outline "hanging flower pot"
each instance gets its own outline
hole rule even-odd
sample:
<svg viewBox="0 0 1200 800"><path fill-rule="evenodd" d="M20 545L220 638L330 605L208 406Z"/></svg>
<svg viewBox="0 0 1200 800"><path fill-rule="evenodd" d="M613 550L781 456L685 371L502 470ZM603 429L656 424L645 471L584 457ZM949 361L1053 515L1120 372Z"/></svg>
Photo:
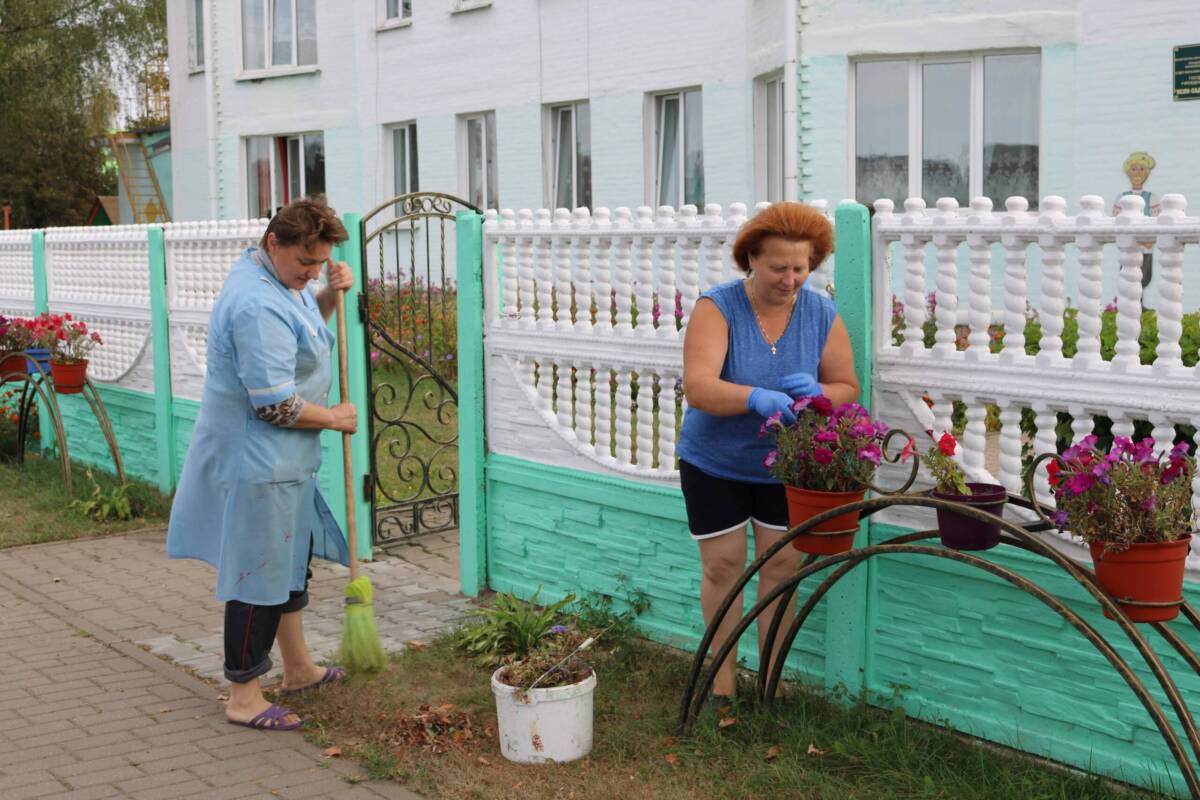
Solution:
<svg viewBox="0 0 1200 800"><path fill-rule="evenodd" d="M45 373L49 373L51 369L51 361L49 348L33 347L26 350L27 359L26 364L28 373L32 375L38 375L40 370Z"/></svg>
<svg viewBox="0 0 1200 800"><path fill-rule="evenodd" d="M59 394L76 394L81 393L86 383L86 373L89 361L85 359L78 362L67 363L52 361L50 365L51 376L53 381L55 392Z"/></svg>
<svg viewBox="0 0 1200 800"><path fill-rule="evenodd" d="M978 551L991 549L999 543L1002 531L997 523L980 520L949 509L938 508L936 512L941 541L944 546L958 550ZM983 483L966 483L971 491L970 495L935 490L929 495L934 499L951 501L970 506L998 517L1003 516L1003 508L1007 500L1007 491L1003 486Z"/></svg>
<svg viewBox="0 0 1200 800"><path fill-rule="evenodd" d="M806 553L821 555L832 555L851 550L858 525L860 511L850 511L827 520L817 525L808 532L797 536L792 541L793 548ZM816 491L785 485L789 516L789 527L794 528L814 517L835 508L863 500L866 490L842 492Z"/></svg>
<svg viewBox="0 0 1200 800"><path fill-rule="evenodd" d="M27 359L23 353L0 353L0 380L9 377L17 375L28 375L28 370Z"/></svg>
<svg viewBox="0 0 1200 800"><path fill-rule="evenodd" d="M1179 605L1170 605L1159 607L1133 605L1124 601L1139 603L1173 603L1181 600L1186 558L1189 551L1191 535L1187 534L1182 538L1172 542L1133 543L1127 550L1105 552L1104 543L1092 541L1089 545L1098 582L1103 590L1113 598L1133 622L1158 622L1171 620L1179 614ZM1105 615L1113 618L1106 610Z"/></svg>

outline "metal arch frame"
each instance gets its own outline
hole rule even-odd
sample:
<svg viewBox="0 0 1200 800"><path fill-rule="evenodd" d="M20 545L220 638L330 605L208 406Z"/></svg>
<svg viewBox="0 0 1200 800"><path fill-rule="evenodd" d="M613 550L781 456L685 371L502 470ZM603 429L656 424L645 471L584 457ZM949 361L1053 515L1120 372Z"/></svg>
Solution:
<svg viewBox="0 0 1200 800"><path fill-rule="evenodd" d="M0 387L10 383L22 383L22 393L19 401L18 442L17 461L23 464L30 411L35 400L40 398L48 412L56 440L64 486L68 494L73 494L73 485L70 466L69 448L61 411L57 402L57 392L47 389L47 384L53 385L50 375L42 366L36 357L25 351L19 351L34 368L36 373L12 371L0 375ZM118 479L124 484L126 478L123 463L112 425L103 402L91 380L85 376L82 393L100 427L112 457Z"/></svg>
<svg viewBox="0 0 1200 800"><path fill-rule="evenodd" d="M1162 736L1183 775L1192 798L1200 798L1200 777L1165 712L1130 666L1103 635L1046 590L1013 571L969 553L946 548L911 544L936 535L937 531L916 532L895 537L885 542L831 556L810 558L795 575L774 588L751 608L714 656L711 665L699 681L706 654L734 601L748 582L772 556L798 536L825 521L849 511L860 511L865 516L892 506L911 506L950 510L967 517L998 525L1006 535L1001 542L1048 558L1082 586L1117 623L1153 673L1167 697L1198 761L1200 757L1200 735L1190 712L1170 674L1141 632L1097 583L1094 574L1074 563L1021 526L964 504L915 495L867 499L824 512L792 530L754 561L727 595L696 650L680 709L679 730L686 733L694 722L716 676L719 665L734 651L741 637L771 603L780 598L760 654L760 665L771 664L769 676L757 680L758 701L772 703L787 657L770 662L766 655L771 652L789 601L804 579L827 568L842 564L818 586L796 614L781 643L780 654L786 654L815 606L838 581L860 564L878 555L908 554L947 559L975 567L1003 579L1042 602L1080 632L1105 657L1140 700ZM1150 623L1199 675L1200 660L1185 642L1163 623ZM1200 614L1186 600L1180 605L1185 617L1200 631ZM1011 498L1020 505L1033 505L1021 498ZM1044 529L1043 522L1030 527Z"/></svg>
<svg viewBox="0 0 1200 800"><path fill-rule="evenodd" d="M453 385L431 361L403 342L403 312L397 299L398 336L392 336L386 326L369 319L368 289L363 289L361 313L367 328L365 359L370 410L368 415L373 539L382 547L426 533L454 529L459 523L457 488L457 461L446 457L457 449L457 430L446 438L407 418L418 398L439 425L448 425L450 412L458 406L458 393ZM417 220L439 220L441 276L445 280L446 221L454 222L458 208L482 213L466 200L440 192L417 192L391 198L367 212L361 220L363 286L368 288L370 276L368 250L372 242L378 242L381 277L387 273L384 254L385 232L406 230L410 233L409 277L417 278ZM394 384L375 385L370 350L377 349L403 370L408 386L407 396L401 399ZM402 496L393 496L379 480L378 454L383 447L395 463L396 475L405 484L417 483L416 488ZM426 312L433 318L432 284L433 270L430 236L425 237ZM414 439L423 437L435 450L427 457L414 453ZM399 213L385 219L374 230L367 230L371 221L393 208ZM384 417L377 409L402 400L400 409ZM396 252L396 280L401 277L400 252ZM385 442L383 436L388 432L398 433L398 438ZM410 313L417 311L417 301L414 297L408 308ZM443 295L442 310L447 310Z"/></svg>

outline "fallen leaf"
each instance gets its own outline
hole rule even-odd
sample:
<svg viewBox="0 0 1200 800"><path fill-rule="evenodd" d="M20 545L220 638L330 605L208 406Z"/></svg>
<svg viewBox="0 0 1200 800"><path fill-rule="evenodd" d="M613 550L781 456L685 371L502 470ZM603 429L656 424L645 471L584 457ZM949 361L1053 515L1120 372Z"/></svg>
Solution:
<svg viewBox="0 0 1200 800"><path fill-rule="evenodd" d="M826 754L828 750L821 749L810 743L807 749L807 754L813 756L822 756Z"/></svg>
<svg viewBox="0 0 1200 800"><path fill-rule="evenodd" d="M677 755L673 753L670 753L665 755L665 760L670 766L674 767L678 767L679 763L679 760ZM631 774L631 780L633 777Z"/></svg>
<svg viewBox="0 0 1200 800"><path fill-rule="evenodd" d="M159 709L158 713L168 713L172 711L173 710L169 707L164 707L160 709Z"/></svg>
<svg viewBox="0 0 1200 800"><path fill-rule="evenodd" d="M676 739L671 736L666 736L663 740L663 748L670 748L676 746Z"/></svg>
<svg viewBox="0 0 1200 800"><path fill-rule="evenodd" d="M218 702L227 702L229 699L228 695L222 694L217 694L216 698Z"/></svg>
<svg viewBox="0 0 1200 800"><path fill-rule="evenodd" d="M781 747L777 745L772 745L767 751L765 758L765 760L769 762L774 760L781 754Z"/></svg>
<svg viewBox="0 0 1200 800"><path fill-rule="evenodd" d="M335 757L339 757L342 755L342 751L340 747L335 745L328 748L323 751L325 756L333 758Z"/></svg>
<svg viewBox="0 0 1200 800"><path fill-rule="evenodd" d="M734 717L725 717L720 719L717 726L721 729L725 729L733 726L737 724L738 720Z"/></svg>
<svg viewBox="0 0 1200 800"><path fill-rule="evenodd" d="M414 640L410 640L405 643L405 648L417 651L422 650L427 648L429 646L427 644Z"/></svg>
<svg viewBox="0 0 1200 800"><path fill-rule="evenodd" d="M483 756L478 756L478 762L485 766L491 766L491 762Z"/></svg>

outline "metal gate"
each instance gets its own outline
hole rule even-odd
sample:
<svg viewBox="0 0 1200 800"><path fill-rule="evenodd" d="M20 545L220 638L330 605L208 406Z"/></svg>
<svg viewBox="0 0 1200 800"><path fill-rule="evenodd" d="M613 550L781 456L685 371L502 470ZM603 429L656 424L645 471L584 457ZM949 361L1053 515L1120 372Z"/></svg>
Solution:
<svg viewBox="0 0 1200 800"><path fill-rule="evenodd" d="M372 502L374 545L385 548L425 534L451 530L458 526L457 296L454 279L455 214L460 210L478 210L465 201L440 193L422 192L395 197L368 213L362 221L363 262L366 284L360 298L360 313L367 327L366 354L369 395L370 470L366 490Z"/></svg>

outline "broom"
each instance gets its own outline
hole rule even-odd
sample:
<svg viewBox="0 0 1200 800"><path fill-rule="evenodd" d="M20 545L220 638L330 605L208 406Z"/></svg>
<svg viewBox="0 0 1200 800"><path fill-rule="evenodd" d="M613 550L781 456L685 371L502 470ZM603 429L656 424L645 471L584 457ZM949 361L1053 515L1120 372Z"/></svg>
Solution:
<svg viewBox="0 0 1200 800"><path fill-rule="evenodd" d="M357 556L355 500L353 488L353 474L351 434L343 432L342 439L349 567L351 579L345 591L346 612L338 661L352 674L363 672L374 672L382 669L386 662L386 656L379 640L372 605L373 591L369 578L360 574ZM340 395L344 403L349 397L344 291L337 291L336 306Z"/></svg>

